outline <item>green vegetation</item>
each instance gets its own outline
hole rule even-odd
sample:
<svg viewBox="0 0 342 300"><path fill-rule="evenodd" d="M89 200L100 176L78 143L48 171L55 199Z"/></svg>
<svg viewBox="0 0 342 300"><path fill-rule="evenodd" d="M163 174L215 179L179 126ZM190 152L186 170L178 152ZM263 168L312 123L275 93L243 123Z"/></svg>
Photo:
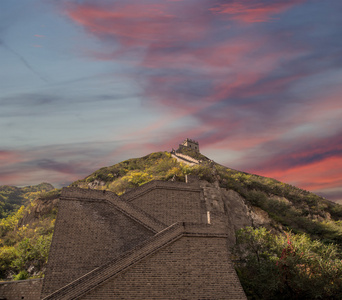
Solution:
<svg viewBox="0 0 342 300"><path fill-rule="evenodd" d="M0 186L0 219L5 217L15 211L19 209L20 206L28 204L39 196L42 192L46 192L55 188L49 183L42 183L35 186L29 186L20 188L12 186Z"/></svg>
<svg viewBox="0 0 342 300"><path fill-rule="evenodd" d="M37 204L33 203L26 207L22 206L17 212L13 213L6 218L0 220L0 280L7 280L12 279L17 280L22 279L42 277L47 260L55 222L56 212L55 208L50 213L43 216L35 222L26 225L18 226L23 216L28 213Z"/></svg>
<svg viewBox="0 0 342 300"><path fill-rule="evenodd" d="M250 227L246 227L238 232L237 242L233 252L236 257L235 263L237 272L244 289L249 299L261 299L265 300L282 299L342 299L342 267L341 254L336 246L332 244L327 245L317 240L312 240L305 234L295 234L291 232L287 232L281 235L275 235L263 228L254 229Z"/></svg>
<svg viewBox="0 0 342 300"><path fill-rule="evenodd" d="M16 203L11 207L12 211L6 211L6 217L0 218L0 280L18 280L42 277L47 260L49 250L52 237L57 209L53 209L31 224L20 225L22 218L38 205L39 199L32 200L43 195L48 195L54 192L53 187L49 184L41 184L37 186L20 188L4 186L0 189L12 205ZM16 210L20 203L24 204Z"/></svg>
<svg viewBox="0 0 342 300"><path fill-rule="evenodd" d="M301 189L288 184L283 183L273 179L252 174L237 171L218 165L214 165L217 172L216 176L220 182L220 186L225 188L234 190L247 200L251 205L259 207L267 212L271 218L275 221L276 228L287 228L296 233L306 233L315 239L320 239L328 243L333 242L342 246L342 206L334 203L307 191Z"/></svg>
<svg viewBox="0 0 342 300"><path fill-rule="evenodd" d="M102 182L102 185L95 186L96 188L110 190L120 195L129 189L134 188L153 180L169 180L173 178L179 181L184 181L185 179L184 175L190 172L190 167L184 164L181 164L174 160L168 152L157 152L138 159L130 159L110 167L104 167L93 173L84 179L75 182L70 186L78 186L84 188L88 188L88 185L94 182Z"/></svg>

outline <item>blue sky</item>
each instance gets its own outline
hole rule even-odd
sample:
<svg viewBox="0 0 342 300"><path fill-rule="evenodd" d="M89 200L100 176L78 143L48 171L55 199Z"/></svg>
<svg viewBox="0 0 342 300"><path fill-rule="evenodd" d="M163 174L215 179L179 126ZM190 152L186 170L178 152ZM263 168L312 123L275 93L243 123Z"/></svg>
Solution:
<svg viewBox="0 0 342 300"><path fill-rule="evenodd" d="M270 177L310 190L333 200L342 200L342 103L341 99L342 91L342 2L338 0L315 1L295 0L157 0L127 0L123 1L91 0L28 0L2 0L0 4L0 139L0 184L27 185L47 181L59 187L86 176L100 167L112 165L125 159L142 156L154 151L172 150L186 137L198 140L203 154L229 167Z"/></svg>

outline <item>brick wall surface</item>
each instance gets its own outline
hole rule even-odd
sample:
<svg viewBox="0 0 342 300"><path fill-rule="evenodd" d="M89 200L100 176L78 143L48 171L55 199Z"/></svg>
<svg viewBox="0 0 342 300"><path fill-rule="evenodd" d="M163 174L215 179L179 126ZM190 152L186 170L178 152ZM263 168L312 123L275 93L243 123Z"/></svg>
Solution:
<svg viewBox="0 0 342 300"><path fill-rule="evenodd" d="M130 203L123 197L118 197L115 193L107 191L80 189L82 188L71 187L73 188L63 188L61 198L65 200L76 200L74 199L83 200L94 201L98 200L102 201L106 200L110 203L115 206L115 208L122 212L127 216L141 224L156 233L163 229L167 227L166 225L152 217L144 211Z"/></svg>
<svg viewBox="0 0 342 300"><path fill-rule="evenodd" d="M105 201L65 200L61 199L56 224L55 231L49 256L49 260L42 292L43 297L47 295L69 283L81 276L113 259L128 250L150 237L153 233L118 210L112 205Z"/></svg>
<svg viewBox="0 0 342 300"><path fill-rule="evenodd" d="M75 299L80 296L85 294L97 286L114 277L147 257L152 255L176 240L184 236L193 236L210 238L215 237L225 238L228 236L218 228L205 224L183 223L175 223L166 229L153 236L153 237L140 244L123 255L96 269L79 278L73 282L55 292L44 299L45 300L62 300Z"/></svg>
<svg viewBox="0 0 342 300"><path fill-rule="evenodd" d="M144 210L157 219L165 224L170 225L176 222L181 221L200 223L202 219L201 213L200 190L182 190L162 188L155 188L132 200L132 203L136 206Z"/></svg>
<svg viewBox="0 0 342 300"><path fill-rule="evenodd" d="M0 283L0 298L3 298L7 300L40 300L40 293L42 285L43 279L35 279L33 280L26 280Z"/></svg>
<svg viewBox="0 0 342 300"><path fill-rule="evenodd" d="M68 299L246 299L235 271L229 259L227 243L227 209L217 188L190 178L189 183L152 181L119 197L115 193L74 188L63 189L45 278L42 290L42 298L59 300ZM209 211L211 223L207 224Z"/></svg>
<svg viewBox="0 0 342 300"><path fill-rule="evenodd" d="M210 237L212 238L191 236L185 236L183 237L143 260L116 277L97 287L79 299L85 300L96 299L170 299L218 299L232 299L237 300L246 298L234 269L228 257L226 238Z"/></svg>
<svg viewBox="0 0 342 300"><path fill-rule="evenodd" d="M199 186L199 181L194 182L194 181L190 184L183 182L169 181L165 181L153 180L139 187L133 189L120 196L120 198L124 198L125 200L130 201L135 198L140 196L149 191L156 188L167 189L181 190L196 191L200 191Z"/></svg>

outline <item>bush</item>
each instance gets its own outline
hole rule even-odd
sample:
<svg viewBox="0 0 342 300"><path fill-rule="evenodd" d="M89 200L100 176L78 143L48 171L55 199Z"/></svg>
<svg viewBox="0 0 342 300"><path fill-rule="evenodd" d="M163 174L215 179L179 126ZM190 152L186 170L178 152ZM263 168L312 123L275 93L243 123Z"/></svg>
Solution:
<svg viewBox="0 0 342 300"><path fill-rule="evenodd" d="M288 232L284 235L275 236L264 228L254 229L250 227L246 227L237 233L237 243L232 252L239 258L235 265L239 276L244 289L249 299L342 299L342 265L337 246L333 244L326 245L319 241L310 239L306 234L295 234Z"/></svg>
<svg viewBox="0 0 342 300"><path fill-rule="evenodd" d="M16 275L13 277L13 280L24 280L29 278L30 276L28 272L24 270L22 271L21 271Z"/></svg>

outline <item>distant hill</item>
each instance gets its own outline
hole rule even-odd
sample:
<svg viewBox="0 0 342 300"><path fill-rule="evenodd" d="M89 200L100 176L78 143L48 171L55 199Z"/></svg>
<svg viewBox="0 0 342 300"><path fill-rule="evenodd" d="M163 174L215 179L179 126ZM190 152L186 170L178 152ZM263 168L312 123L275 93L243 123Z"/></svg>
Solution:
<svg viewBox="0 0 342 300"><path fill-rule="evenodd" d="M22 205L26 205L35 199L43 192L47 192L52 190L55 188L49 183L40 183L40 184L32 186L21 187L9 186L6 185L0 186L0 219L8 215L19 208Z"/></svg>

